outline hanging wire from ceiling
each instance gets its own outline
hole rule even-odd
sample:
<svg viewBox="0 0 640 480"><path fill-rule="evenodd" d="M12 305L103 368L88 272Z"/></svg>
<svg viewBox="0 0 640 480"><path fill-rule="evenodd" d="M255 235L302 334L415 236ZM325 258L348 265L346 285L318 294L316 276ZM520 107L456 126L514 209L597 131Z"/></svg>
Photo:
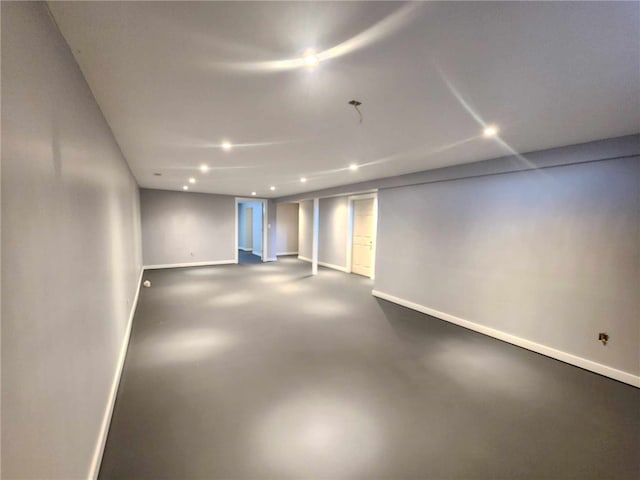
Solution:
<svg viewBox="0 0 640 480"><path fill-rule="evenodd" d="M359 108L360 105L362 105L362 102L356 100L352 100L348 102L348 104L353 106L357 112L359 116L359 123L362 123L363 121L363 117L362 113Z"/></svg>

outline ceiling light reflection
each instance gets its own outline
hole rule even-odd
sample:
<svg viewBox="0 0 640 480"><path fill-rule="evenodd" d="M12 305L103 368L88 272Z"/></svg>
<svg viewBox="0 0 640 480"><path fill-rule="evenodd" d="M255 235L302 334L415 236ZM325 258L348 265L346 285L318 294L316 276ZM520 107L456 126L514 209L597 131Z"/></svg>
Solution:
<svg viewBox="0 0 640 480"><path fill-rule="evenodd" d="M255 72L274 72L312 66L329 59L342 56L370 45L396 32L417 16L416 12L421 6L421 2L411 2L405 4L397 10L369 28L342 43L323 51L296 58L268 61L244 62L228 62L214 64L214 67L232 70Z"/></svg>
<svg viewBox="0 0 640 480"><path fill-rule="evenodd" d="M298 282L289 282L287 283L282 283L276 286L279 292L286 294L299 294L309 289L307 286Z"/></svg>
<svg viewBox="0 0 640 480"><path fill-rule="evenodd" d="M266 274L268 275L261 276L259 279L261 282L269 284L273 283L274 284L280 284L289 280L289 276L285 274Z"/></svg>
<svg viewBox="0 0 640 480"><path fill-rule="evenodd" d="M146 338L136 349L132 350L134 362L144 367L156 367L179 363L199 361L211 355L222 351L236 343L237 339L231 334L222 330L206 328L200 328L184 330L182 326L179 330L171 334L164 333Z"/></svg>
<svg viewBox="0 0 640 480"><path fill-rule="evenodd" d="M382 436L375 416L369 413L364 402L351 400L332 395L314 394L307 393L277 402L261 421L256 432L256 453L276 471L286 472L286 476L301 478L356 478L370 478L374 475L382 447Z"/></svg>
<svg viewBox="0 0 640 480"><path fill-rule="evenodd" d="M222 274L226 274L225 266L208 266L194 267L186 269L182 273L189 276L203 276L205 277L218 275ZM206 283L207 290L206 294L210 294L212 290L210 289L218 288L219 286L216 282Z"/></svg>
<svg viewBox="0 0 640 480"><path fill-rule="evenodd" d="M350 310L349 305L329 298L309 298L299 306L302 310L310 314L312 319L314 315L316 316L321 316L333 319L336 319L343 315L347 314Z"/></svg>
<svg viewBox="0 0 640 480"><path fill-rule="evenodd" d="M214 306L223 307L234 307L240 305L246 304L252 301L254 297L251 293L247 292L236 292L223 295L217 295L210 299L209 304Z"/></svg>
<svg viewBox="0 0 640 480"><path fill-rule="evenodd" d="M318 66L318 65L320 61L314 51L310 49L304 54L303 58L306 65L312 69Z"/></svg>

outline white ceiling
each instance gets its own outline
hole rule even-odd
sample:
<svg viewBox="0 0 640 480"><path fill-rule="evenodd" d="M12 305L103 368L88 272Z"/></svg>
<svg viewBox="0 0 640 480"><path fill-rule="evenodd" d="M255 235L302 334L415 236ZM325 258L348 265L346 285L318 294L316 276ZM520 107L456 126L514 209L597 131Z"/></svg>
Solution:
<svg viewBox="0 0 640 480"><path fill-rule="evenodd" d="M639 132L640 128L640 2L558 3L343 3L50 2L49 7L68 42L140 186L179 191L191 175L198 180L190 191L273 197L500 156L511 151L524 152ZM303 54L311 46L325 59L312 71L298 65ZM501 139L482 139L482 122L499 125ZM364 120L361 124L349 100L361 100ZM236 145L227 153L219 147L224 139ZM206 175L197 169L204 162L212 168ZM362 166L355 172L347 169L351 162Z"/></svg>

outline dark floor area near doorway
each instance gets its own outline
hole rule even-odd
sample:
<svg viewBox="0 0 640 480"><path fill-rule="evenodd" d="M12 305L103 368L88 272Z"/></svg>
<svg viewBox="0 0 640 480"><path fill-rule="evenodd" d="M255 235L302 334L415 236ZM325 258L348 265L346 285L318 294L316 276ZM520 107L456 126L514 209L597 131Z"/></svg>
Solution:
<svg viewBox="0 0 640 480"><path fill-rule="evenodd" d="M101 479L515 479L638 479L640 472L640 390L621 383L372 297L370 279L321 268L318 276L310 276L310 264L285 257L277 262L239 267L235 265L157 270L144 273L154 286L142 290L100 474Z"/></svg>
<svg viewBox="0 0 640 480"><path fill-rule="evenodd" d="M238 264L258 264L263 262L260 256L256 255L251 252L240 250L238 250Z"/></svg>

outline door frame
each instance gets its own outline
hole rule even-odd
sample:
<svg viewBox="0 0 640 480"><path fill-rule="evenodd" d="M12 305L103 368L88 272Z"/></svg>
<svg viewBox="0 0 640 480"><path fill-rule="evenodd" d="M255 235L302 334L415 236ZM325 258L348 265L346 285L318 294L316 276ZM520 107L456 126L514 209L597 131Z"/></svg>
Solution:
<svg viewBox="0 0 640 480"><path fill-rule="evenodd" d="M352 273L352 259L353 237L354 209L354 201L368 199L373 199L373 208L374 216L373 225L372 248L371 273L369 278L374 279L375 277L375 272L377 240L378 208L378 197L377 192L348 196L348 226L346 258L346 269L348 273Z"/></svg>
<svg viewBox="0 0 640 480"><path fill-rule="evenodd" d="M239 248L239 240L238 233L239 225L238 212L240 203L247 203L249 202L262 204L262 254L261 259L264 263L268 257L267 255L268 243L268 229L267 225L268 211L268 201L265 199L241 197L235 197L235 221L234 219L235 227L235 263L239 264L239 256L238 252Z"/></svg>

